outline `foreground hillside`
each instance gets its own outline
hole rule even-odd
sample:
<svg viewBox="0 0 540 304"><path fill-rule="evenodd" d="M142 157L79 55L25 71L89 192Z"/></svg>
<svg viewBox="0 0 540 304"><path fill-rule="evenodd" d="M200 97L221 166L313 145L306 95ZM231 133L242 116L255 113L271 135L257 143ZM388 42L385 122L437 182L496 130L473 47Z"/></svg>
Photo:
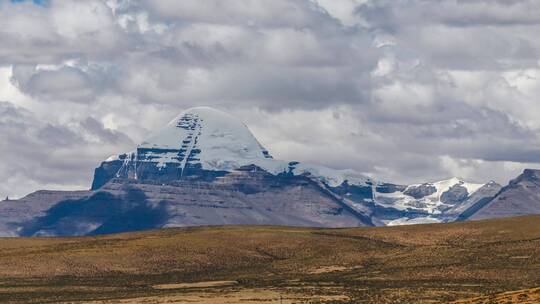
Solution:
<svg viewBox="0 0 540 304"><path fill-rule="evenodd" d="M510 298L515 302L534 303L540 284L540 216L525 217L461 223L375 228L329 229L245 226L186 228L80 238L13 238L0 240L0 303L57 303L79 301L86 303L274 303L397 303L423 302L498 303L508 303Z"/></svg>

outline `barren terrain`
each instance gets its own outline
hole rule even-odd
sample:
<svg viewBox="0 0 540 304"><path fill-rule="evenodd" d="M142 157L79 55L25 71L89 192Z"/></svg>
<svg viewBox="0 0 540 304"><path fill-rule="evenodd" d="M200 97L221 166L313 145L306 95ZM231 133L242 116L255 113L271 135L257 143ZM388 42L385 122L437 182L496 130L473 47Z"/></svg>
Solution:
<svg viewBox="0 0 540 304"><path fill-rule="evenodd" d="M255 226L235 226L170 229L82 238L5 238L0 241L0 303L312 303L447 303L538 303L540 296L540 215L474 222L377 228L329 229Z"/></svg>

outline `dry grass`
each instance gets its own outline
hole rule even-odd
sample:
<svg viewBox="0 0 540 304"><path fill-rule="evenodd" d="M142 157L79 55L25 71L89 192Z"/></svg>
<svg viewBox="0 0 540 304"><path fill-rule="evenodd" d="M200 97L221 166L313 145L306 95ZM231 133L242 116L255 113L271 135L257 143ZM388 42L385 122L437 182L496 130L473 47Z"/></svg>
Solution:
<svg viewBox="0 0 540 304"><path fill-rule="evenodd" d="M185 283L167 284L163 284L153 285L152 287L156 289L175 289L198 288L220 287L236 285L239 283L236 281L202 281L204 282Z"/></svg>
<svg viewBox="0 0 540 304"><path fill-rule="evenodd" d="M527 289L508 292L479 297L471 299L462 300L453 302L451 303L458 304L504 304L511 303L532 304L536 304L540 303L540 288L533 288L531 289Z"/></svg>
<svg viewBox="0 0 540 304"><path fill-rule="evenodd" d="M291 292L281 292L269 289L243 289L245 290L220 292L192 292L179 295L171 295L135 298L116 300L89 301L84 304L143 304L180 303L211 304L232 304L236 303L249 304L265 303L270 304L284 304L307 303L327 303L346 302L351 299L343 295L325 295L315 296L303 294L298 294Z"/></svg>
<svg viewBox="0 0 540 304"><path fill-rule="evenodd" d="M532 216L477 222L378 228L328 229L252 226L207 227L163 230L83 238L40 238L4 239L0 240L0 303L57 303L61 302L116 303L246 303L254 302L283 303L423 303L447 302L470 298L478 298L465 303L484 303L482 296L524 289L519 295L503 294L505 303L520 303L524 293L538 293L533 288L540 286L540 216ZM216 281L238 282L229 284L210 283Z"/></svg>

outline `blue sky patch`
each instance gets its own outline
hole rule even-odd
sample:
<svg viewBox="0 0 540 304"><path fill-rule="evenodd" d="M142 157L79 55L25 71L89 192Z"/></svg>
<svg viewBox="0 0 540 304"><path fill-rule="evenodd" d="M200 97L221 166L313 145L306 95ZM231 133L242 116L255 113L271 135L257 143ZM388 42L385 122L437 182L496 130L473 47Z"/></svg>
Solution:
<svg viewBox="0 0 540 304"><path fill-rule="evenodd" d="M31 0L31 2L32 2L37 5L43 5L45 4L45 0ZM11 0L12 3L20 3L29 1L30 0Z"/></svg>

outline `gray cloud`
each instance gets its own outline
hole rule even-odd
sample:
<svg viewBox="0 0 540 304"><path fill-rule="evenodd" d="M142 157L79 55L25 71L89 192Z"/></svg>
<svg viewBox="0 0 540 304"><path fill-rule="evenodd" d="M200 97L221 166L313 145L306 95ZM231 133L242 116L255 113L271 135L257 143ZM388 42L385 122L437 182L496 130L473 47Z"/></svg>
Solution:
<svg viewBox="0 0 540 304"><path fill-rule="evenodd" d="M368 1L357 7L356 12L369 21L372 26L387 28L394 30L401 26L435 24L443 24L462 27L481 26L491 25L498 26L527 25L535 25L540 24L540 18L538 14L540 4L533 0L469 0L465 1L447 0L430 1L420 0L401 0L397 1L387 0L377 1Z"/></svg>
<svg viewBox="0 0 540 304"><path fill-rule="evenodd" d="M44 101L51 100L63 100L77 102L89 102L95 99L95 96L101 93L104 88L104 83L108 76L100 71L91 71L89 73L75 67L65 66L50 70L36 70L36 67L26 66L13 66L13 72L12 81L21 91Z"/></svg>
<svg viewBox="0 0 540 304"><path fill-rule="evenodd" d="M5 195L20 195L28 192L28 188L43 185L54 188L88 187L88 183L95 165L95 160L112 154L120 147L127 148L133 146L133 142L122 133L112 131L104 128L102 124L91 117L80 123L62 124L53 124L40 119L30 112L6 102L0 102L0 132L2 139L0 146L0 154L2 154L2 161L0 165L0 194Z"/></svg>
<svg viewBox="0 0 540 304"><path fill-rule="evenodd" d="M218 0L211 0L202 2L194 0L179 1L169 0L161 0L151 1L141 1L140 7L149 12L150 16L158 21L181 22L196 22L241 25L255 27L293 27L302 28L308 26L314 26L318 27L320 22L328 22L329 14L311 1L293 0L258 1L254 0L239 0L226 3Z"/></svg>
<svg viewBox="0 0 540 304"><path fill-rule="evenodd" d="M402 1L369 1L357 7L356 14L366 21L366 26L374 31L391 33L398 45L415 51L417 56L425 62L448 68L468 69L473 68L507 68L512 65L521 67L535 65L538 59L539 44L530 31L534 31L540 24L540 3L534 0L518 1L499 1L485 0L465 1L443 0L439 1L406 0Z"/></svg>
<svg viewBox="0 0 540 304"><path fill-rule="evenodd" d="M493 179L504 182L526 167L540 164L539 116L540 112L540 43L536 37L540 27L540 4L533 0L521 1L473 0L469 1L379 0L275 0L193 1L151 0L65 1L52 0L45 6L0 2L0 77L0 99L11 102L2 106L2 153L9 156L10 162L0 164L0 176L6 181L0 194L17 185L17 195L39 187L88 184L91 171L107 154L123 152L182 109L199 105L209 105L224 109L242 118L269 149L278 157L316 162L340 168L354 168L378 178L405 183L439 179L456 175L476 181ZM35 151L48 151L47 156L35 155Z"/></svg>
<svg viewBox="0 0 540 304"><path fill-rule="evenodd" d="M5 1L0 2L0 40L2 44L0 51L0 63L8 64L19 63L52 63L76 57L86 57L90 56L104 59L120 55L119 53L128 46L128 37L121 32L111 10L103 1L95 0L87 1L50 1L50 5L44 6L34 5L30 2L16 3Z"/></svg>

